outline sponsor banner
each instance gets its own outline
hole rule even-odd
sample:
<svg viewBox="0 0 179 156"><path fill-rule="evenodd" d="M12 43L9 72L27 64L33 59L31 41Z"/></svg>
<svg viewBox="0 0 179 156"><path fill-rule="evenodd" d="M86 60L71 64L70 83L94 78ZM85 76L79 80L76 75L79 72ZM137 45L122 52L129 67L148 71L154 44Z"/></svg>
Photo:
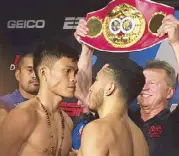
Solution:
<svg viewBox="0 0 179 156"><path fill-rule="evenodd" d="M77 103L65 102L61 102L60 107L61 105L61 109L67 113L70 117L80 117L78 116L82 115L83 110Z"/></svg>
<svg viewBox="0 0 179 156"><path fill-rule="evenodd" d="M81 19L84 19L84 17L66 17L64 22L63 29L76 29L79 23L80 18Z"/></svg>
<svg viewBox="0 0 179 156"><path fill-rule="evenodd" d="M45 26L45 20L9 20L7 23L7 28L10 29L18 29L33 28L44 28Z"/></svg>

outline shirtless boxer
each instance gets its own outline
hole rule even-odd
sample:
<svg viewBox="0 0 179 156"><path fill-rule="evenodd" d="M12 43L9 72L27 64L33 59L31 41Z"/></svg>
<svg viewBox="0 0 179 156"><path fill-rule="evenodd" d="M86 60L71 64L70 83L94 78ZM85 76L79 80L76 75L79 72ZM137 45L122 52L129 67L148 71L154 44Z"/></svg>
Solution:
<svg viewBox="0 0 179 156"><path fill-rule="evenodd" d="M83 131L81 143L81 147L78 154L80 156L92 156L90 155L99 156L149 156L148 148L147 144L143 135L141 131L129 118L127 112L128 108L128 104L136 98L141 91L145 83L145 79L143 74L143 70L134 62L128 59L119 59L119 65L115 66L111 65L103 67L97 74L96 80L90 89L89 98L89 108L94 111L98 112L100 119L93 121L86 126Z"/></svg>
<svg viewBox="0 0 179 156"><path fill-rule="evenodd" d="M38 78L40 83L40 87L37 96L21 104L14 109L8 114L4 120L0 129L0 156L66 156L68 155L72 145L71 135L73 126L71 119L63 112L59 108L59 104L62 100L64 96L68 98L75 96L74 95L76 80L78 55L73 49L66 45L56 41L54 42L46 42L40 46L34 54L34 69Z"/></svg>
<svg viewBox="0 0 179 156"><path fill-rule="evenodd" d="M78 154L80 156L89 156L93 155L98 156L149 156L148 148L147 144L143 135L139 128L128 118L127 111L128 105L132 100L136 98L141 91L145 83L145 79L142 71L137 64L130 60L125 60L121 59L119 62L115 62L119 65L109 66L105 66L101 69L97 75L96 80L92 86L90 90L89 101L84 103L89 103L89 108L93 111L97 111L100 117L100 119L92 122L87 125L84 129L82 134L81 147ZM88 30L86 26L86 20L80 20L80 22L75 33L75 38L79 41L80 36L85 36Z"/></svg>

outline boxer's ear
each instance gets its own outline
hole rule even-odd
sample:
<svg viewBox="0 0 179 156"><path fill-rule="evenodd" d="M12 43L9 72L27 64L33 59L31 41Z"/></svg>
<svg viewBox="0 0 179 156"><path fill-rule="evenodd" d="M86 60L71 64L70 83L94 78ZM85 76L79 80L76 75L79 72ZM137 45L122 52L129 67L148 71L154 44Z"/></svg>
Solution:
<svg viewBox="0 0 179 156"><path fill-rule="evenodd" d="M15 72L15 77L18 82L20 79L20 70L18 68Z"/></svg>
<svg viewBox="0 0 179 156"><path fill-rule="evenodd" d="M39 78L40 76L42 80L43 78L46 82L47 80L47 74L46 76L47 72L47 67L43 66L44 67L40 67L39 70Z"/></svg>
<svg viewBox="0 0 179 156"><path fill-rule="evenodd" d="M106 95L104 96L109 96L113 94L116 88L115 83L113 82L111 82L107 84L105 88L104 94Z"/></svg>

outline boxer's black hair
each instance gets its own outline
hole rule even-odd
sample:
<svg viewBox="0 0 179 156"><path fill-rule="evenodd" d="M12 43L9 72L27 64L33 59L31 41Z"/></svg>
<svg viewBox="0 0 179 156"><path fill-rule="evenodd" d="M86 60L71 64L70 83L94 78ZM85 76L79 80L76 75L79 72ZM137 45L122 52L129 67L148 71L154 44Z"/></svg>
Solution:
<svg viewBox="0 0 179 156"><path fill-rule="evenodd" d="M139 95L143 88L145 83L145 78L143 72L143 68L141 67L135 62L129 59L125 58L121 58L120 57L119 62L109 64L109 66L108 68L112 69L114 77L117 83L119 88L122 92L122 95L124 99L129 104Z"/></svg>
<svg viewBox="0 0 179 156"><path fill-rule="evenodd" d="M45 65L51 68L57 60L63 57L72 58L74 62L75 61L78 61L79 57L79 56L75 49L74 49L68 45L63 43L60 41L56 39L50 39L52 40L47 40L42 43L38 46L36 51L34 53L34 58L33 65L36 76L39 81L38 70L39 66L41 65Z"/></svg>

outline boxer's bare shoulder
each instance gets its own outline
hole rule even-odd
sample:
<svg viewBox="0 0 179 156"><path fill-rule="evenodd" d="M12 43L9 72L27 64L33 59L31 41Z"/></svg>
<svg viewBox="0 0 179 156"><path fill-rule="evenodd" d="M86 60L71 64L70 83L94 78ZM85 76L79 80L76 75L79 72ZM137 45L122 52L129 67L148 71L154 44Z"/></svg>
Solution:
<svg viewBox="0 0 179 156"><path fill-rule="evenodd" d="M109 151L108 150L108 141L107 141L109 137L108 132L107 130L103 129L106 126L100 120L96 120L94 121L89 123L84 129L82 134L81 145L80 150L78 154L80 156L90 156L92 155L105 156L107 155Z"/></svg>
<svg viewBox="0 0 179 156"><path fill-rule="evenodd" d="M79 156L97 155L100 156L123 156L121 155L130 156L148 156L148 150L147 145L141 131L134 124L129 121L128 117L117 117L112 116L105 118L97 120L96 120L90 123L84 128L82 136L81 147L79 152ZM139 146L140 147L144 147L144 149L140 150ZM140 138L141 139L136 140L136 138Z"/></svg>
<svg viewBox="0 0 179 156"><path fill-rule="evenodd" d="M15 109L22 108L28 108L35 109L39 108L39 105L36 99L37 98L33 98L31 99L26 101L19 104L18 103L18 107L17 105Z"/></svg>
<svg viewBox="0 0 179 156"><path fill-rule="evenodd" d="M34 109L26 108L18 108L13 110L5 117L5 118L1 126L0 131L0 155L5 155L7 156L12 155L16 155L17 151L18 153L23 143L26 141L33 131L35 127L37 119L37 113ZM6 144L3 143L6 142Z"/></svg>
<svg viewBox="0 0 179 156"><path fill-rule="evenodd" d="M134 150L134 152L135 156L149 156L149 149L147 143L143 134L139 127L138 128L136 124L134 124L133 120L132 122L130 118L128 121L131 131L132 135Z"/></svg>

